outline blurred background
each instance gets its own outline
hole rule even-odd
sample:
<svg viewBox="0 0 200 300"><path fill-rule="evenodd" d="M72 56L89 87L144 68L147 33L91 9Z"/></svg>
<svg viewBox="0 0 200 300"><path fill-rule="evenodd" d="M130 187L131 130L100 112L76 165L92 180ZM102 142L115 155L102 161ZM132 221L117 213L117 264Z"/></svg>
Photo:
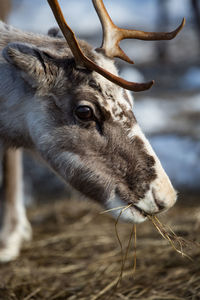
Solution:
<svg viewBox="0 0 200 300"><path fill-rule="evenodd" d="M134 112L141 127L150 140L163 165L177 190L183 193L200 193L200 70L200 1L194 0L104 0L105 4L113 20L118 26L147 31L173 31L181 22L182 18L186 16L186 25L179 35L173 41L159 42L148 42L133 40L128 40L121 43L122 47L135 63L134 67L119 60L117 62L121 75L125 78L132 81L144 81L153 79L157 82L150 91L134 94L135 102ZM7 19L8 23L21 29L45 34L52 27L57 25L46 1L36 0L13 0L7 2L9 13ZM101 26L95 11L90 0L59 0L67 21L78 37L86 40L95 46L99 46L101 42ZM25 153L25 176L28 199L44 197L48 198L63 195L70 192L68 188L45 167L41 167L29 154ZM1 9L1 14L5 13Z"/></svg>
<svg viewBox="0 0 200 300"><path fill-rule="evenodd" d="M178 236L176 247L192 257L191 261L174 252L174 248L160 237L150 221L137 226L137 245L130 247L130 234L133 235L132 224L118 223L119 237L115 236L117 229L115 222L109 215L101 214L102 209L92 202L79 201L79 196L75 195L67 186L46 167L29 153L24 151L26 203L32 203L33 199L39 201L28 210L28 215L34 230L34 242L26 244L19 259L15 262L0 266L0 299L26 300L31 299L66 300L106 299L153 300L159 299L200 300L200 257L199 252L200 208L199 204L200 194L200 34L200 0L103 0L116 25L147 31L171 31L181 23L183 17L186 17L186 26L174 40L163 42L148 42L133 40L123 41L122 47L135 62L134 66L116 60L122 77L132 81L156 80L152 90L134 94L135 101L134 112L141 127L149 139L174 185L179 192L179 202L166 214L160 217L163 223L173 228ZM48 30L56 24L46 0L0 0L0 18L7 18L8 23L24 30L46 34ZM86 40L95 46L101 45L101 26L90 0L59 0L67 21L78 37ZM122 284L116 290L115 285L120 273L122 259L121 246L128 252L128 246L131 250L128 256ZM134 251L137 247L136 272L133 274ZM182 237L196 242L187 248ZM120 236L121 242L119 246L118 240Z"/></svg>

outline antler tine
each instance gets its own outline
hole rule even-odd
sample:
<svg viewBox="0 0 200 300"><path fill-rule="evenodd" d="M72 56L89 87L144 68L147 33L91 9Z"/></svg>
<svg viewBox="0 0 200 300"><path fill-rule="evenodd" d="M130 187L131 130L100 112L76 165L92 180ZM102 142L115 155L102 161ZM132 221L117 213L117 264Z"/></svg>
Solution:
<svg viewBox="0 0 200 300"><path fill-rule="evenodd" d="M182 22L174 31L170 32L146 32L142 31L134 30L123 29L116 26L111 19L103 3L103 0L92 0L97 13L101 22L103 30L103 39L102 44L100 49L102 49L108 57L117 57L130 63L134 63L124 52L119 45L120 41L124 39L128 39L153 40L170 40L174 38L178 34L185 24L185 18L183 18Z"/></svg>
<svg viewBox="0 0 200 300"><path fill-rule="evenodd" d="M84 66L82 59L81 59L83 54L81 49L80 48L77 40L74 33L71 29L66 22L60 7L58 1L56 0L47 0L50 6L58 24L69 46L74 56L76 63L81 66Z"/></svg>
<svg viewBox="0 0 200 300"><path fill-rule="evenodd" d="M113 74L112 74L99 66L86 57L82 51L79 45L74 33L71 29L66 22L61 10L61 9L57 0L47 0L50 6L59 26L72 52L74 56L77 66L85 67L91 70L93 70L100 74L107 79L112 82L125 89L130 90L136 92L143 91L149 89L154 84L154 80L146 83L140 83L130 82L123 79Z"/></svg>
<svg viewBox="0 0 200 300"><path fill-rule="evenodd" d="M109 57L116 57L121 58L121 59L133 64L134 63L124 52L121 48L120 49L119 43L123 38L121 37L122 31L122 29L118 28L113 22L110 17L103 3L103 0L92 0L93 4L98 15L101 23L102 24L103 34L102 44L100 48L101 49L103 49L105 54Z"/></svg>

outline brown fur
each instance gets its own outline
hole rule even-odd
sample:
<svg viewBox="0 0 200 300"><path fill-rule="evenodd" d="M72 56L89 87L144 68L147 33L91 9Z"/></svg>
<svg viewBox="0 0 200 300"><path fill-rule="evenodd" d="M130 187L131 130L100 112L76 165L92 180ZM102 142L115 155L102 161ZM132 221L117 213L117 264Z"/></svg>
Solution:
<svg viewBox="0 0 200 300"><path fill-rule="evenodd" d="M175 194L170 182L148 142L142 134L132 110L132 100L126 91L94 72L76 66L75 61L69 48L63 38L36 35L22 32L0 22L0 47L1 51L0 60L0 138L6 147L23 147L30 148L41 156L54 171L74 188L87 197L97 201L106 207L114 207L120 205L134 204L133 208L139 206L129 218L134 222L140 222L144 220L144 214L140 214L139 205L143 205L144 209L156 211L159 207L155 201L164 203L167 193L172 204L175 200ZM18 215L18 225L12 237L8 236L7 245L1 254L0 247L0 259L9 260L17 256L22 242L30 237L30 229L22 203L22 193L18 198L14 200L20 205L21 216ZM86 42L80 40L80 45L85 55L102 67L109 69L112 73L118 74L113 61L102 54L93 50ZM92 120L82 121L76 114L77 106L88 106L92 112ZM4 221L2 237L5 242L10 224ZM12 249L13 242L17 246ZM147 201L151 202L148 209ZM160 185L164 187L162 192ZM154 194L151 193L154 186Z"/></svg>
<svg viewBox="0 0 200 300"><path fill-rule="evenodd" d="M52 151L67 151L78 154L80 158L84 163L84 168L74 172L74 177L70 182L77 189L91 198L98 198L96 191L98 189L99 181L112 182L112 188L122 186L118 189L120 194L126 194L123 198L126 202L136 201L143 197L148 189L151 182L157 177L153 166L155 162L152 156L146 153L145 146L139 138L135 137L131 141L127 136L128 131L136 125L136 120L131 109L130 101L126 91L122 91L126 104L120 103L114 96L122 89L107 81L105 87L94 78L95 73L85 69L77 69L71 52L62 38L43 37L25 33L21 34L16 30L6 28L1 43L5 45L15 36L16 43L8 45L3 51L3 55L9 63L15 67L16 73L18 69L24 72L23 78L27 84L28 94L32 84L35 89L35 94L39 99L40 106L50 118L45 121L50 135L53 142L48 145L48 151L52 156ZM30 147L36 143L36 148L56 171L60 172L50 156L39 149L38 141L34 141L26 134L15 131L15 135L6 136L0 133L5 143L10 143L17 147L22 146ZM93 108L95 115L95 121L84 123L78 122L73 113L75 107L84 100ZM91 46L81 40L80 45L88 57L93 60L97 60L97 54L91 51ZM84 174L84 170L94 176L91 183ZM107 187L102 184L101 188L102 192ZM56 103L54 99L51 94L57 98ZM1 131L5 132L4 124ZM20 43L27 42L24 44L18 44L18 39ZM27 44L31 42L31 47ZM111 111L109 107L112 103ZM119 120L118 124L115 119Z"/></svg>

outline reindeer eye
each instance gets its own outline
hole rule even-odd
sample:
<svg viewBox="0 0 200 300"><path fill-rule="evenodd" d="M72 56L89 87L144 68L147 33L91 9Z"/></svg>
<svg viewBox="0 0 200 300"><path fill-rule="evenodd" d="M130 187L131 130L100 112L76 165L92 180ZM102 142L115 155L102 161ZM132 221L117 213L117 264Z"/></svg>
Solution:
<svg viewBox="0 0 200 300"><path fill-rule="evenodd" d="M91 120L93 116L93 110L88 106L79 106L75 109L75 113L77 117L81 120L86 121Z"/></svg>

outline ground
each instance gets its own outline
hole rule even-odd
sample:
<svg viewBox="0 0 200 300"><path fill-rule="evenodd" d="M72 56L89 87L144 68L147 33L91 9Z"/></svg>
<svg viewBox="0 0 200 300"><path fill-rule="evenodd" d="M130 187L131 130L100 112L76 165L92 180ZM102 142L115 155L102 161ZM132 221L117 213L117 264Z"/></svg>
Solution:
<svg viewBox="0 0 200 300"><path fill-rule="evenodd" d="M200 299L200 248L196 245L191 246L191 249L184 249L191 256L192 260L183 257L175 251L156 231L152 224L148 221L137 226L137 265L135 273L133 273L134 258L133 245L131 249L126 264L121 283L116 287L121 268L121 250L115 234L115 221L107 214L99 214L103 209L95 204L77 199L64 199L59 201L35 205L27 211L34 230L33 241L25 245L20 257L14 262L0 266L0 299L7 300L29 300L38 299L59 300L63 299L76 300L95 300L99 299L120 300L138 299L143 300L165 299L174 300L192 299L193 300ZM164 223L170 225L177 234L187 239L194 240L199 240L200 218L200 208L196 206L198 202L187 196L185 200L179 203L164 216L160 218ZM125 250L132 228L131 224L118 223L119 234Z"/></svg>

